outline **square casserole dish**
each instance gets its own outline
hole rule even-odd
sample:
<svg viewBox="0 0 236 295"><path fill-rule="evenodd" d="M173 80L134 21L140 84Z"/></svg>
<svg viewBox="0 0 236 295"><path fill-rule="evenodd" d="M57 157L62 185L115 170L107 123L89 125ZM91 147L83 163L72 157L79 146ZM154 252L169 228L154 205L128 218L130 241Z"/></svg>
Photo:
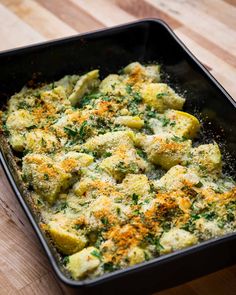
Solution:
<svg viewBox="0 0 236 295"><path fill-rule="evenodd" d="M100 68L102 77L110 73L115 72L132 61L138 61L142 63L157 61L162 64L169 83L173 86L177 85L181 91L185 91L186 103L184 109L189 112L198 112L202 117L210 139L215 139L224 146L224 154L231 154L231 162L236 164L236 103L222 87L190 52L163 21L154 19L146 19L140 21L94 32L4 52L0 53L0 109L12 95L30 80L51 82L60 78L67 74L82 73L94 68ZM212 239L194 246L166 255L154 259L132 267L95 278L78 281L72 280L64 274L61 268L57 253L40 229L37 223L38 217L27 202L14 166L10 160L12 156L4 141L3 137L0 133L0 158L2 165L15 194L29 219L50 261L53 268L63 287L77 294L90 294L95 292L101 294L118 294L125 293L145 294L173 286L217 270L232 264L236 262L236 233L229 234L219 238ZM230 169L235 172L235 166Z"/></svg>

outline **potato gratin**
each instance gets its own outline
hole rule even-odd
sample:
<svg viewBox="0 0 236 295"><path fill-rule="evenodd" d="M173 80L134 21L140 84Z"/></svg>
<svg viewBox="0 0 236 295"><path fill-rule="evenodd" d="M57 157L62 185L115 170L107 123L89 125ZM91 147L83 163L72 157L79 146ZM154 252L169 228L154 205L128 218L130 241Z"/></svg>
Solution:
<svg viewBox="0 0 236 295"><path fill-rule="evenodd" d="M198 119L192 115L182 111L185 100L166 84L161 81L159 65L144 65L134 62L125 67L119 74L110 74L100 82L98 69L91 71L81 76L75 75L67 76L56 82L38 87L36 89L24 87L21 91L10 98L6 111L1 113L3 130L12 148L21 160L20 175L30 193L34 206L41 214L41 227L61 255L64 266L74 279L90 278L140 263L161 255L196 244L202 241L234 231L236 226L235 212L236 204L236 192L234 180L222 174L221 152L216 142L200 145L192 141L198 133L200 126Z"/></svg>

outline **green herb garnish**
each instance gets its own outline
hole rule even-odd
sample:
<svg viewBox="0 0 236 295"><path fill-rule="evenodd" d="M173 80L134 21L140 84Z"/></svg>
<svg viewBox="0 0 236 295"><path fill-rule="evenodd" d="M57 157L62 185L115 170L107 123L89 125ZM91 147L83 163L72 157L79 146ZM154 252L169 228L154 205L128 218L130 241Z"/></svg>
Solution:
<svg viewBox="0 0 236 295"><path fill-rule="evenodd" d="M206 212L201 214L202 216L203 217L208 220L210 220L210 221L215 219L217 216L215 212L211 211L212 212Z"/></svg>
<svg viewBox="0 0 236 295"><path fill-rule="evenodd" d="M108 225L109 223L109 221L107 217L103 217L100 219L101 221L104 225Z"/></svg>
<svg viewBox="0 0 236 295"><path fill-rule="evenodd" d="M44 175L44 180L49 180L49 176L46 172Z"/></svg>
<svg viewBox="0 0 236 295"><path fill-rule="evenodd" d="M139 210L134 210L132 213L134 214L132 215L136 215L135 216L140 214L140 211Z"/></svg>
<svg viewBox="0 0 236 295"><path fill-rule="evenodd" d="M112 156L112 153L110 152L104 152L103 155L104 159L105 158Z"/></svg>
<svg viewBox="0 0 236 295"><path fill-rule="evenodd" d="M65 256L62 261L65 266L69 263L69 256Z"/></svg>
<svg viewBox="0 0 236 295"><path fill-rule="evenodd" d="M161 122L163 127L165 127L170 124L170 118L169 120L166 116L162 116L164 117L160 118Z"/></svg>
<svg viewBox="0 0 236 295"><path fill-rule="evenodd" d="M121 214L121 210L120 207L117 207L116 209L117 215L120 215Z"/></svg>
<svg viewBox="0 0 236 295"><path fill-rule="evenodd" d="M138 103L140 103L142 100L142 98L139 92L136 92L132 94L133 97L135 102Z"/></svg>
<svg viewBox="0 0 236 295"><path fill-rule="evenodd" d="M187 140L187 138L185 136L181 137L179 137L175 135L170 139L176 142L183 142Z"/></svg>
<svg viewBox="0 0 236 295"><path fill-rule="evenodd" d="M41 205L40 206L44 205L44 203L42 199L38 198L37 201L37 205Z"/></svg>
<svg viewBox="0 0 236 295"><path fill-rule="evenodd" d="M137 205L138 204L139 196L137 194L133 193L132 198L133 204Z"/></svg>
<svg viewBox="0 0 236 295"><path fill-rule="evenodd" d="M150 106L146 106L146 116L149 118L156 118L157 114L155 110Z"/></svg>
<svg viewBox="0 0 236 295"><path fill-rule="evenodd" d="M129 94L133 93L132 92L132 86L130 85L126 85L126 92Z"/></svg>
<svg viewBox="0 0 236 295"><path fill-rule="evenodd" d="M79 131L78 132L81 138L83 139L86 133L86 127L88 124L87 120L86 122L85 120L81 125Z"/></svg>
<svg viewBox="0 0 236 295"><path fill-rule="evenodd" d="M74 137L78 134L78 131L76 130L74 130L68 127L64 127L64 130L69 136Z"/></svg>
<svg viewBox="0 0 236 295"><path fill-rule="evenodd" d="M138 155L144 159L147 159L147 155L143 150L139 149L138 149L136 151Z"/></svg>
<svg viewBox="0 0 236 295"><path fill-rule="evenodd" d="M200 180L196 185L195 183L195 187L200 188L204 185L203 184Z"/></svg>
<svg viewBox="0 0 236 295"><path fill-rule="evenodd" d="M57 209L56 212L57 213L64 210L68 207L68 203L65 201L61 203L55 208Z"/></svg>
<svg viewBox="0 0 236 295"><path fill-rule="evenodd" d="M158 93L156 96L156 98L160 99L161 98L164 96L168 96L168 93L163 93L165 92L161 93Z"/></svg>
<svg viewBox="0 0 236 295"><path fill-rule="evenodd" d="M100 252L98 250L94 250L91 252L91 256L92 255L100 260L101 260L102 257Z"/></svg>
<svg viewBox="0 0 236 295"><path fill-rule="evenodd" d="M72 227L76 230L79 230L83 228L85 226L82 224L76 224Z"/></svg>
<svg viewBox="0 0 236 295"><path fill-rule="evenodd" d="M106 272L111 272L117 269L117 266L116 268L112 262L107 262L109 263L104 263L103 268L105 272L108 271Z"/></svg>

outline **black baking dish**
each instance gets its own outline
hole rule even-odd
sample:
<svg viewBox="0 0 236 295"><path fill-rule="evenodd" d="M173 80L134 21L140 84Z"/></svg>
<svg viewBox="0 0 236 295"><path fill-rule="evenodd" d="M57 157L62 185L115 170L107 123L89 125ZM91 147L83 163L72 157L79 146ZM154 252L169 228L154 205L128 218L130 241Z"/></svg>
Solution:
<svg viewBox="0 0 236 295"><path fill-rule="evenodd" d="M230 96L189 51L163 21L152 19L148 19L108 29L18 49L0 53L0 102L3 106L8 98L30 80L39 81L53 81L67 74L79 73L87 71L92 68L100 68L102 76L118 70L131 61L149 62L154 61L160 62L168 75L168 81L174 85L178 85L181 91L185 90L187 101L185 109L190 112L197 109L202 115L207 123L210 119L211 123L208 127L212 138L225 143L225 153L231 154L231 162L236 163L236 139L235 135L236 117L236 104ZM232 264L236 262L236 233L202 243L189 248L166 255L127 269L114 272L91 280L77 281L70 280L61 270L56 255L38 226L34 214L27 203L24 197L13 167L8 161L9 156L1 143L0 158L5 172L17 197L39 238L56 274L64 286L72 289L79 294L89 294L95 292L101 294L109 293L114 294L128 293L145 294L173 286ZM230 170L235 171L235 166Z"/></svg>

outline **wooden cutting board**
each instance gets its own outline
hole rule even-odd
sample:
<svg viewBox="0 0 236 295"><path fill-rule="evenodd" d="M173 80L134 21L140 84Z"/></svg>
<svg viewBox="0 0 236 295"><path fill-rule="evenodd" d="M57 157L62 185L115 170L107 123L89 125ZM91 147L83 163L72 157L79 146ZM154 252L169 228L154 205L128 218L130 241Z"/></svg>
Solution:
<svg viewBox="0 0 236 295"><path fill-rule="evenodd" d="M153 17L160 18L166 21L185 44L222 84L231 95L236 99L236 0L127 0L0 0L0 50L12 48L76 34L123 23L146 17ZM64 294L57 281L36 236L15 197L0 166L0 295L8 294L41 295ZM156 293L160 295L213 295L236 295L236 265L190 282L175 288Z"/></svg>

